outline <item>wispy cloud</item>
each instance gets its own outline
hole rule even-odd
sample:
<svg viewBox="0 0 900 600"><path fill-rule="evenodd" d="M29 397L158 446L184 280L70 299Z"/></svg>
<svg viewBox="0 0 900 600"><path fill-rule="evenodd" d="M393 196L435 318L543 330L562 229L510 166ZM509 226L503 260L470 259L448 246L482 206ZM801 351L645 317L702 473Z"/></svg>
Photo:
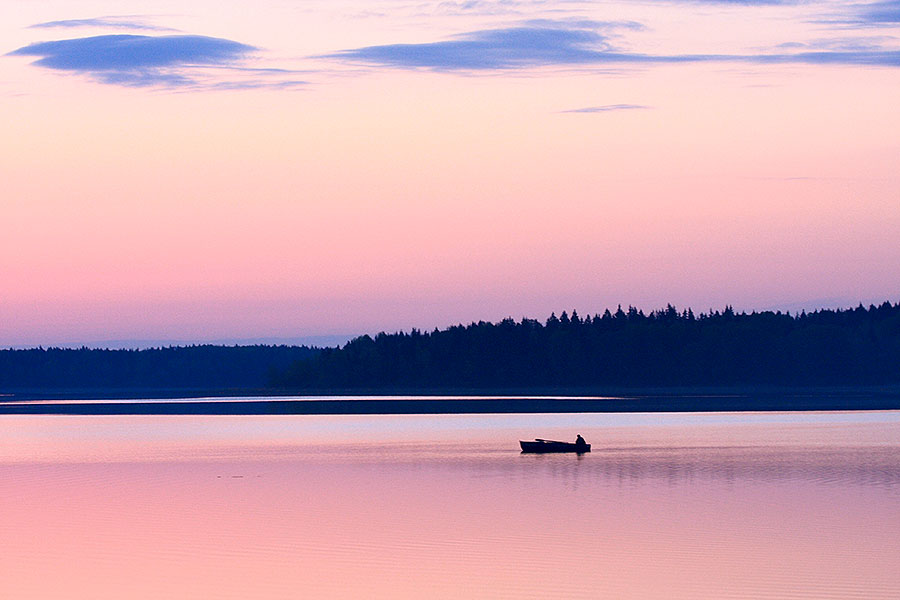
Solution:
<svg viewBox="0 0 900 600"><path fill-rule="evenodd" d="M546 18L536 19L529 19L521 22L520 25L526 27L556 29L580 29L598 31L608 36L615 36L623 30L638 31L643 31L647 29L645 25L639 22L628 20L604 21L574 17L551 19Z"/></svg>
<svg viewBox="0 0 900 600"><path fill-rule="evenodd" d="M813 22L844 28L872 28L895 27L900 25L900 0L879 0L875 2L840 4L835 5L831 11Z"/></svg>
<svg viewBox="0 0 900 600"><path fill-rule="evenodd" d="M509 27L476 31L458 35L444 41L370 46L340 51L319 57L390 68L419 68L440 71L498 71L539 67L617 64L664 64L718 62L731 62L761 64L798 64L819 65L900 66L900 51L879 48L806 50L801 46L795 51L761 52L753 54L683 54L655 55L624 51L614 45L615 33L623 28L640 29L640 24L584 22L560 22L540 21Z"/></svg>
<svg viewBox="0 0 900 600"><path fill-rule="evenodd" d="M444 0L436 3L425 3L419 2L413 3L414 7L423 14L456 15L511 15L532 14L536 11L550 9L557 11L562 11L583 5L585 0Z"/></svg>
<svg viewBox="0 0 900 600"><path fill-rule="evenodd" d="M123 34L98 36L34 43L11 52L11 55L41 56L34 64L54 69L80 71L92 73L115 72L199 64L223 64L239 60L257 48L225 39L191 35L156 36L130 35Z"/></svg>
<svg viewBox="0 0 900 600"><path fill-rule="evenodd" d="M891 67L900 67L900 50L887 50L873 49L871 50L828 50L779 54L765 54L734 57L730 60L739 60L761 64L796 64L819 65L868 66Z"/></svg>
<svg viewBox="0 0 900 600"><path fill-rule="evenodd" d="M900 24L900 0L885 0L866 5L860 8L861 17L871 23L896 24Z"/></svg>
<svg viewBox="0 0 900 600"><path fill-rule="evenodd" d="M445 0L437 2L410 2L409 7L417 10L424 15L483 15L488 16L505 15L510 16L515 15L534 14L535 11L578 12L587 4L592 4L591 0ZM745 6L777 6L799 4L808 0L656 0L673 4L699 4Z"/></svg>
<svg viewBox="0 0 900 600"><path fill-rule="evenodd" d="M613 49L594 21L589 27L583 25L549 25L545 24L527 24L522 26L485 30L462 34L445 41L414 44L397 44L373 46L345 50L323 56L347 61L406 68L428 68L438 70L489 70L569 64L586 64L600 61L603 55Z"/></svg>
<svg viewBox="0 0 900 600"><path fill-rule="evenodd" d="M231 89L254 87L292 87L304 83L293 79L285 80L284 75L292 73L281 69L253 69L241 67L240 62L258 49L252 46L225 39L193 35L152 36L123 34L98 36L34 43L9 53L15 55L40 57L32 64L56 70L83 74L103 83L134 87L149 87ZM224 81L210 75L210 69L223 67L245 70L253 76L253 80ZM273 81L269 76L277 76L279 80Z"/></svg>
<svg viewBox="0 0 900 600"><path fill-rule="evenodd" d="M882 0L877 2L850 7L855 14L852 22L873 26L894 26L900 24L900 0Z"/></svg>
<svg viewBox="0 0 900 600"><path fill-rule="evenodd" d="M411 2L401 7L414 11L416 15L425 16L443 15L450 16L464 15L469 16L524 16L538 12L560 14L581 14L586 5L595 4L592 0L445 0L437 2ZM732 6L737 7L772 7L802 4L809 0L653 0L658 3Z"/></svg>
<svg viewBox="0 0 900 600"><path fill-rule="evenodd" d="M701 4L715 4L741 6L778 6L798 4L805 0L671 0L674 2L679 2Z"/></svg>
<svg viewBox="0 0 900 600"><path fill-rule="evenodd" d="M138 17L130 16L106 16L93 18L60 20L38 23L30 26L30 28L93 28L139 30L152 31L174 31L173 29L151 24Z"/></svg>
<svg viewBox="0 0 900 600"><path fill-rule="evenodd" d="M582 113L586 114L597 113L601 113L626 110L631 110L650 109L650 106L633 104L613 104L609 105L592 106L574 109L564 110L559 112L566 113Z"/></svg>
<svg viewBox="0 0 900 600"><path fill-rule="evenodd" d="M777 50L800 51L817 50L840 51L881 51L885 46L896 42L896 38L889 36L850 36L848 37L838 37L814 39L807 42L788 42L777 46Z"/></svg>

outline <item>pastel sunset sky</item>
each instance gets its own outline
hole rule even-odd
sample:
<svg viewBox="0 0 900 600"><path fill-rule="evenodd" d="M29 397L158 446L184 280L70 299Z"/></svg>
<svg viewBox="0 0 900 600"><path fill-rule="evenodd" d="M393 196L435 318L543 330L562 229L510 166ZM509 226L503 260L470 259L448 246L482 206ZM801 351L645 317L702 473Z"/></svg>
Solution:
<svg viewBox="0 0 900 600"><path fill-rule="evenodd" d="M544 318L552 311L600 312L621 303L651 310L672 303L681 308L793 309L900 300L900 1L670 0L548 1L169 0L4 0L0 5L0 203L4 233L0 237L0 346L49 345L118 340L209 341L340 336L524 316Z"/></svg>

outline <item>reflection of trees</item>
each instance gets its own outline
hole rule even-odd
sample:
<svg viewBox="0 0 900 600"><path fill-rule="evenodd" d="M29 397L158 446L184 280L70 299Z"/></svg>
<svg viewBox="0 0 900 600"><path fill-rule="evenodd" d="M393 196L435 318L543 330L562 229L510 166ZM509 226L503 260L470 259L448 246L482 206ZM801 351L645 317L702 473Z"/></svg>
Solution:
<svg viewBox="0 0 900 600"><path fill-rule="evenodd" d="M691 448L622 448L602 449L578 465L570 460L552 459L543 461L523 457L528 464L518 467L533 470L536 466L543 472L554 477L569 478L597 478L615 481L621 485L638 484L648 480L687 483L693 481L720 480L726 482L754 481L777 482L805 481L826 485L855 485L890 489L900 494L900 457L894 448L832 448L828 449L795 447L774 448L754 447L695 447Z"/></svg>

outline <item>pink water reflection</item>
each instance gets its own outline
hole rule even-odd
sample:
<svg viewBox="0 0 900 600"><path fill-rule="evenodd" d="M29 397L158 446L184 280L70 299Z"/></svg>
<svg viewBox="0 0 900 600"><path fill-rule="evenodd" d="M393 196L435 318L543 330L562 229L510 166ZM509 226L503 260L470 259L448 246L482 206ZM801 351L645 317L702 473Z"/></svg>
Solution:
<svg viewBox="0 0 900 600"><path fill-rule="evenodd" d="M504 427L487 416L471 416L433 427L434 443L424 443L421 417L388 421L365 417L298 425L289 417L268 418L250 426L239 418L199 419L185 430L185 422L147 417L79 418L18 417L0 421L4 433L0 464L0 596L11 598L626 598L847 598L894 598L900 584L900 429L895 412L851 424L839 417L755 423L736 417L731 422L640 424L583 428L597 451L583 457L519 455L506 438L525 423L514 419ZM121 434L106 444L97 435L113 427ZM288 439L292 429L308 439ZM198 436L178 441L188 429ZM68 461L53 452L72 451ZM36 453L31 461L18 448Z"/></svg>

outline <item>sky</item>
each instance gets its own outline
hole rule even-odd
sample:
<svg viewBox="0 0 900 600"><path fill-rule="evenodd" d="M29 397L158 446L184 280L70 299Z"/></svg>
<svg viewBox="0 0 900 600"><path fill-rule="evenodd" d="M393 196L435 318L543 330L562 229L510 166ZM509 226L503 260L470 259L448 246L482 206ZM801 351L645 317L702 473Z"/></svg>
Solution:
<svg viewBox="0 0 900 600"><path fill-rule="evenodd" d="M152 340L156 343L255 340L339 340L353 335L572 311L590 315L621 304L651 310L671 304L703 311L731 305L737 310L798 310L900 299L900 1L680 0L543 1L539 0L310 0L206 1L5 0L0 6L0 215L0 347Z"/></svg>

